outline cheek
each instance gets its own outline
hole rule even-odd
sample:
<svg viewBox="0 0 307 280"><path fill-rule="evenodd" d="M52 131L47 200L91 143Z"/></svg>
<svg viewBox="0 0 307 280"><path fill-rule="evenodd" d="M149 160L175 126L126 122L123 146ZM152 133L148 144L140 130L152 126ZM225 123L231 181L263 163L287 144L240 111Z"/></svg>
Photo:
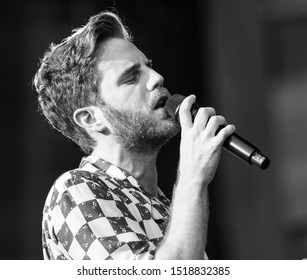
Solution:
<svg viewBox="0 0 307 280"><path fill-rule="evenodd" d="M151 113L151 107L149 105L149 101L146 97L142 96L139 98L137 98L133 100L133 105L131 106L132 110L144 113L144 114L148 114Z"/></svg>
<svg viewBox="0 0 307 280"><path fill-rule="evenodd" d="M119 99L117 99L117 105L116 103L117 108L121 108L126 109L133 111L139 111L148 112L149 108L149 103L148 96L144 92L137 90L133 90L131 91L127 91L121 95Z"/></svg>
<svg viewBox="0 0 307 280"><path fill-rule="evenodd" d="M118 87L106 82L101 84L100 89L102 100L107 104L119 110L124 109L128 109L136 111L142 111L147 112L150 110L150 106L149 93L144 89L142 85L138 85L124 86Z"/></svg>
<svg viewBox="0 0 307 280"><path fill-rule="evenodd" d="M150 93L141 85L139 85L135 87L133 92L130 97L131 97L130 103L131 102L134 104L135 108L139 110L146 111L150 110Z"/></svg>
<svg viewBox="0 0 307 280"><path fill-rule="evenodd" d="M125 96L121 91L111 86L113 85L104 84L104 85L100 87L101 97L102 95L102 100L108 105L112 107L121 108L127 101Z"/></svg>

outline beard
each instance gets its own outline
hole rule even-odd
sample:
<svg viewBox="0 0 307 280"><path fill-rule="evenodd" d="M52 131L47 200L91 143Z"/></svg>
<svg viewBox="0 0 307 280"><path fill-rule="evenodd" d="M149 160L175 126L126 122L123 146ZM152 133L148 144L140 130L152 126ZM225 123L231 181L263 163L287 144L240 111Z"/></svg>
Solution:
<svg viewBox="0 0 307 280"><path fill-rule="evenodd" d="M180 125L172 118L163 119L155 117L155 114L145 113L140 111L124 110L119 110L109 105L105 105L104 115L113 128L115 139L118 143L128 151L141 154L150 154L159 151L164 144L178 133L180 129Z"/></svg>

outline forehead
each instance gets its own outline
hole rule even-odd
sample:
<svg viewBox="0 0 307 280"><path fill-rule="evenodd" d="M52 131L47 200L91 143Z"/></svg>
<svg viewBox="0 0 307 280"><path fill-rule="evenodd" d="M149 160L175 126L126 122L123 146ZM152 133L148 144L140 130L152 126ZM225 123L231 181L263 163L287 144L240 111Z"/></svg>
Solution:
<svg viewBox="0 0 307 280"><path fill-rule="evenodd" d="M113 75L125 68L136 63L141 63L145 61L146 57L135 45L128 41L120 38L111 38L105 42L102 51L101 56L99 59L98 70L102 72L102 76L104 77L107 75Z"/></svg>

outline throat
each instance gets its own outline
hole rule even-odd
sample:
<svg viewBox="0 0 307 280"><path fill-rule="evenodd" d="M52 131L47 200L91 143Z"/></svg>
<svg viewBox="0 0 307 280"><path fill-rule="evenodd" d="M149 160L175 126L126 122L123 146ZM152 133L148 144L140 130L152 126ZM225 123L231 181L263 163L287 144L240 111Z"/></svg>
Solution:
<svg viewBox="0 0 307 280"><path fill-rule="evenodd" d="M155 171L155 174L149 174L139 177L140 178L135 177L141 186L146 189L147 193L148 192L152 195L156 197L158 197L157 182L157 175Z"/></svg>
<svg viewBox="0 0 307 280"><path fill-rule="evenodd" d="M156 166L156 162L155 158L150 160L146 160L142 159L139 158L138 160L134 160L124 167L123 168L129 172L147 192L156 197L158 193L157 188L158 178Z"/></svg>
<svg viewBox="0 0 307 280"><path fill-rule="evenodd" d="M109 146L105 144L98 147L94 150L92 154L104 159L126 171L133 176L142 187L148 192L157 198L158 192L157 188L158 178L156 164L157 155L157 151L153 152L150 154L145 154L132 152L124 148L117 143L112 142Z"/></svg>

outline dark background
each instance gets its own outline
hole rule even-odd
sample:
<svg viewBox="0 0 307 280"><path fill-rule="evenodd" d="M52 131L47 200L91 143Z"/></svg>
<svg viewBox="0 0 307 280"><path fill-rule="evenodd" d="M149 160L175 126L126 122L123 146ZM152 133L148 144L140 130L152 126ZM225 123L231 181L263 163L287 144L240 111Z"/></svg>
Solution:
<svg viewBox="0 0 307 280"><path fill-rule="evenodd" d="M211 259L300 259L307 256L307 93L307 0L287 0L232 0L182 1L144 0L126 1L89 0L3 1L1 6L1 111L2 121L1 148L2 161L0 207L1 214L0 259L42 259L41 246L41 220L44 201L53 181L62 173L77 166L83 155L77 146L52 129L37 111L36 94L32 86L32 79L37 69L39 60L51 42L59 43L72 29L84 24L89 17L107 8L115 7L135 38L134 42L148 57L153 59L154 68L165 77L165 85L171 93L196 94L199 104L212 106L230 122L236 124L237 132L259 146L272 160L271 166L265 171L246 164L224 151L215 179L210 188L211 215L209 225L208 254ZM176 173L179 141L178 137L161 150L158 163L160 187L170 196Z"/></svg>

